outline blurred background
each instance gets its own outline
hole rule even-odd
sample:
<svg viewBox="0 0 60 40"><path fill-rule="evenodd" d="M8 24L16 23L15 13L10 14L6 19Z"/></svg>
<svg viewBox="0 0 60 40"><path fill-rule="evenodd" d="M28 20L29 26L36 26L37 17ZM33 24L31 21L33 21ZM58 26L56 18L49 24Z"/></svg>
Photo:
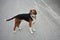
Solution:
<svg viewBox="0 0 60 40"><path fill-rule="evenodd" d="M0 40L60 40L60 0L0 0ZM15 34L13 31L14 24L14 20L8 22L4 20L10 18L18 14L29 13L29 11L32 9L36 9L38 14L37 13L37 17L35 25L36 32L35 32L32 34L30 33L29 28L28 22L27 22L23 20L20 26L21 28L22 26L22 30L18 30L18 27Z"/></svg>

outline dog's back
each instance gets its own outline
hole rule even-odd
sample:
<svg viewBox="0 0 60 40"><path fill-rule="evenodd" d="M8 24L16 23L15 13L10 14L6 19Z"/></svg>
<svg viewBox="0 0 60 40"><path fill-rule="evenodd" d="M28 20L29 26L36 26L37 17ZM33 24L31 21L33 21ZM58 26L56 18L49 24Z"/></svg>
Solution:
<svg viewBox="0 0 60 40"><path fill-rule="evenodd" d="M19 14L9 19L6 20L9 21L15 18L17 18L21 20L29 21L30 18L33 22L33 20L30 15L31 14Z"/></svg>
<svg viewBox="0 0 60 40"><path fill-rule="evenodd" d="M21 20L29 21L29 19L33 20L30 15L31 14L20 14L15 17L16 18L17 18Z"/></svg>

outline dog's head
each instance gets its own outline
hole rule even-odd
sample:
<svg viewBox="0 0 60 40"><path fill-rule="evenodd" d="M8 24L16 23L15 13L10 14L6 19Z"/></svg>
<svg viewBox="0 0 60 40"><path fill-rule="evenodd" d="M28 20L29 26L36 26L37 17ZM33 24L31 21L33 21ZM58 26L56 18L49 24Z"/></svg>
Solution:
<svg viewBox="0 0 60 40"><path fill-rule="evenodd" d="M36 19L37 11L35 9L31 9L33 10L30 10L30 15L31 17Z"/></svg>
<svg viewBox="0 0 60 40"><path fill-rule="evenodd" d="M36 15L37 13L38 12L34 9L32 9L31 11L30 9L30 14Z"/></svg>

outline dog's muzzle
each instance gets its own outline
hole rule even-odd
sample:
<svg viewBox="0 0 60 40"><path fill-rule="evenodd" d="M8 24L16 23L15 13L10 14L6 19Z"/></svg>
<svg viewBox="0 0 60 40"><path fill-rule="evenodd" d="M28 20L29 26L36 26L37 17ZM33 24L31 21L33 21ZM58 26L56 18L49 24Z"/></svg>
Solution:
<svg viewBox="0 0 60 40"><path fill-rule="evenodd" d="M32 18L36 18L36 15L31 15Z"/></svg>

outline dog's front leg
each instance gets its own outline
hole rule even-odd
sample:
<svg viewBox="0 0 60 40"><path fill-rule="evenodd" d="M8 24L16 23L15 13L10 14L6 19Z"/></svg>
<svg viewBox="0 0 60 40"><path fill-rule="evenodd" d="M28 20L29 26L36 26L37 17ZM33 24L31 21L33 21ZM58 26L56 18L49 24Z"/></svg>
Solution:
<svg viewBox="0 0 60 40"><path fill-rule="evenodd" d="M35 26L35 21L33 21L32 24L32 30L35 31L36 31Z"/></svg>
<svg viewBox="0 0 60 40"><path fill-rule="evenodd" d="M34 27L35 27L36 20L37 19L33 18L32 25L33 28L31 29L34 31L36 31Z"/></svg>
<svg viewBox="0 0 60 40"><path fill-rule="evenodd" d="M29 28L31 33L33 33L32 28L32 21L30 19L29 23L29 27L31 28Z"/></svg>

